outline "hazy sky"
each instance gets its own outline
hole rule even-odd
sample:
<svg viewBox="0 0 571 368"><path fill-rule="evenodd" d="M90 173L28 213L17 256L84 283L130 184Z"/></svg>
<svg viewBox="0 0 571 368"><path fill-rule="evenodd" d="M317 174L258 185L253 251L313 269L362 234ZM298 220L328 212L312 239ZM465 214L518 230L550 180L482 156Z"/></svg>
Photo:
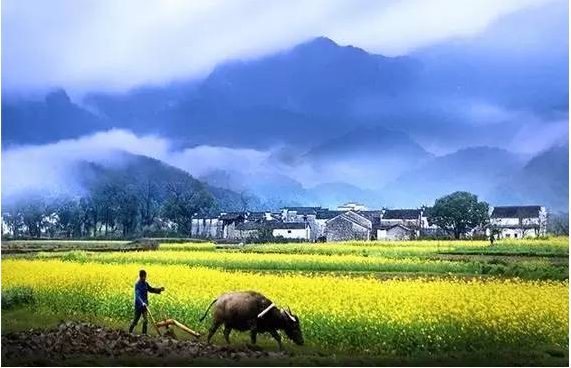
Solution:
<svg viewBox="0 0 571 368"><path fill-rule="evenodd" d="M469 1L447 0L299 0L277 1L245 0L217 0L201 1L179 0L3 0L2 8L2 87L8 89L30 89L60 86L70 89L122 90L146 83L158 84L181 78L201 77L218 63L227 59L255 57L287 48L312 37L324 35L341 44L352 44L372 52L388 55L402 55L417 49L445 41L477 35L503 16L522 10L529 11L548 2L563 2L566 0L477 0Z"/></svg>

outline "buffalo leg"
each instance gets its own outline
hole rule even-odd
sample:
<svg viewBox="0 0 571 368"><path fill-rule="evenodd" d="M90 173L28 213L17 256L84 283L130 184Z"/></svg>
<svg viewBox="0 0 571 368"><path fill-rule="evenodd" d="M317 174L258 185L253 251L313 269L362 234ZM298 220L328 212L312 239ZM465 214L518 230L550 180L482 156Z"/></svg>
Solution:
<svg viewBox="0 0 571 368"><path fill-rule="evenodd" d="M212 337L218 329L222 323L217 321L215 321L209 331L208 337L207 338L207 342L210 343Z"/></svg>
<svg viewBox="0 0 571 368"><path fill-rule="evenodd" d="M256 345L257 337L257 331L256 329L252 329L250 332L251 341L252 345Z"/></svg>
<svg viewBox="0 0 571 368"><path fill-rule="evenodd" d="M257 335L257 321L255 320L251 321L250 332L251 341L252 345L256 345Z"/></svg>
<svg viewBox="0 0 571 368"><path fill-rule="evenodd" d="M279 333L275 330L268 331L274 338L278 343L279 350L282 350L282 346L281 337Z"/></svg>
<svg viewBox="0 0 571 368"><path fill-rule="evenodd" d="M225 326L224 331L224 337L227 344L230 345L230 339L229 339L231 331L232 330L231 327Z"/></svg>

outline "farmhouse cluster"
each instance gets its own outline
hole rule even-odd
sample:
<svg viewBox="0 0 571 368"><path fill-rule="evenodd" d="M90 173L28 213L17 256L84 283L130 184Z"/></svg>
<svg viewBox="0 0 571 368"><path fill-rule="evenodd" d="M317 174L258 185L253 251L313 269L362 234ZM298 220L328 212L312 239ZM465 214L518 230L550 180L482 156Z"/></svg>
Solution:
<svg viewBox="0 0 571 368"><path fill-rule="evenodd" d="M245 241L252 239L267 239L271 238L300 241L329 241L366 240L407 240L442 235L444 231L428 221L428 207L405 209L390 209L370 210L361 205L350 203L333 210L321 207L285 207L279 212L238 212L222 213L215 217L193 219L191 236L196 237ZM490 223L498 232L496 236L500 238L513 238L536 237L546 234L547 214L545 207L537 206L498 206L490 209ZM484 235L487 229L479 229Z"/></svg>

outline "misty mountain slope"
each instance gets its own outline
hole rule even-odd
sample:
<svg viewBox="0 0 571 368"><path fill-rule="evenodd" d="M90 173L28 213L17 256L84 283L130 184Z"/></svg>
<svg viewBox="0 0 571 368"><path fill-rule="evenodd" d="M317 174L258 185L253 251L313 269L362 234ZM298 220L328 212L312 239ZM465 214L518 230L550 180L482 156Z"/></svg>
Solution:
<svg viewBox="0 0 571 368"><path fill-rule="evenodd" d="M247 107L232 105L225 105L222 101L202 98L185 102L165 112L161 117L161 127L167 136L177 140L184 140L187 146L198 145L213 145L237 148L269 149L281 145L286 145L307 148L325 139L331 138L351 125L352 119L342 117L330 118L291 111L278 107L267 106Z"/></svg>
<svg viewBox="0 0 571 368"><path fill-rule="evenodd" d="M311 166L315 172L314 176L316 180L323 174L328 172L328 182L343 182L352 184L362 188L375 188L379 189L388 182L395 179L401 173L416 167L432 157L430 153L404 133L396 130L375 126L377 127L362 127L351 130L347 133L325 142L314 147L300 157L300 162Z"/></svg>
<svg viewBox="0 0 571 368"><path fill-rule="evenodd" d="M499 204L517 203L545 205L554 210L568 211L569 199L569 145L555 146L536 155L521 169L503 179L494 190L492 198Z"/></svg>
<svg viewBox="0 0 571 368"><path fill-rule="evenodd" d="M320 37L279 53L254 60L223 63L201 82L154 87L119 95L89 94L84 102L114 121L116 126L130 129L136 132L154 132L174 138L189 146L198 144L219 145L238 147L266 148L279 144L308 147L342 133L350 127L367 121L351 114L351 110L359 97L371 94L389 96L393 99L414 82L414 72L418 67L415 62L405 57L390 58L370 54L361 49L350 46L343 47L324 37Z"/></svg>
<svg viewBox="0 0 571 368"><path fill-rule="evenodd" d="M9 205L23 199L30 198L43 198L45 202L50 202L65 198L75 198L89 195L106 186L132 189L138 193L152 192L156 200L160 202L166 198L169 185L183 183L191 190L205 190L213 196L220 210L238 210L242 208L242 201L239 194L230 190L209 185L201 182L188 173L156 159L119 150L105 152L91 159L73 158L69 159L56 166L57 170L44 181L37 182L32 186L20 189L12 187L7 191L2 192L2 203ZM8 169L2 171L8 181L13 174L11 164ZM260 207L257 198L251 196L250 201L252 206ZM28 173L32 180L37 180L33 173Z"/></svg>
<svg viewBox="0 0 571 368"><path fill-rule="evenodd" d="M283 206L298 206L310 203L314 203L315 199L302 185L301 183L284 174L269 171L256 173L244 173L236 171L214 169L207 174L200 177L200 180L213 186L232 190L247 198L253 196L270 210L277 210Z"/></svg>
<svg viewBox="0 0 571 368"><path fill-rule="evenodd" d="M53 91L46 95L44 101L37 101L17 99L3 99L1 108L2 124L2 144L6 146L12 144L41 144L79 136L91 133L111 127L110 122L96 116L84 109L72 103L64 90L60 89Z"/></svg>
<svg viewBox="0 0 571 368"><path fill-rule="evenodd" d="M381 190L377 190L363 189L351 184L343 183L322 183L306 190L316 199L315 200L315 205L332 208L333 209L348 202L356 202L364 204L372 208L381 208L386 205L386 200Z"/></svg>
<svg viewBox="0 0 571 368"><path fill-rule="evenodd" d="M455 43L445 43L413 53L406 57L387 57L373 54L354 46L340 46L330 39L319 37L282 52L252 60L222 63L205 79L190 82L178 81L162 86L143 86L133 91L121 94L99 94L94 90L83 101L98 113L104 127L128 128L137 134L152 133L172 138L187 146L202 144L238 147L268 148L278 144L308 147L324 142L357 126L372 125L397 128L407 134L422 138L424 146L450 144L456 147L478 144L501 146L506 142L500 138L525 128L527 119L537 124L532 115L543 112L546 101L554 108L567 111L568 86L565 78L559 77L568 73L559 60L560 52L549 50L547 61L536 57L527 57L527 49L512 55L485 47L489 42L489 34L478 38ZM76 137L91 131L85 117L71 118L79 112L62 111L51 105L40 109L22 102L15 104L3 103L4 142L26 143L55 141L62 138ZM509 110L508 105L532 112L523 118ZM503 123L476 130L472 123L489 124L491 120ZM457 139L469 136L469 141ZM542 101L540 106L532 101Z"/></svg>
<svg viewBox="0 0 571 368"><path fill-rule="evenodd" d="M138 132L161 132L161 127L157 124L167 112L190 98L195 94L199 82L192 80L188 81L177 81L161 86L143 86L124 93L108 93L92 92L87 94L83 99L84 104L108 119L114 121L115 126L129 129Z"/></svg>
<svg viewBox="0 0 571 368"><path fill-rule="evenodd" d="M476 147L460 150L454 153L434 158L415 170L411 170L403 174L396 180L385 187L383 191L388 198L395 204L418 205L432 203L436 198L454 191L461 190L472 192L486 198L502 177L508 175L521 168L525 163L525 158L521 156L502 149L490 147Z"/></svg>
<svg viewBox="0 0 571 368"><path fill-rule="evenodd" d="M311 113L330 116L340 112L347 112L355 98L373 93L394 94L403 92L414 80L414 73L418 68L414 61L407 57L397 57L393 58L370 54L360 48L351 46L340 46L327 37L319 37L274 55L250 61L235 61L218 66L203 83L202 92L235 105L246 106L273 106L293 111Z"/></svg>
<svg viewBox="0 0 571 368"><path fill-rule="evenodd" d="M169 165L159 160L140 155L135 155L125 152L118 152L113 161L91 162L80 162L76 172L80 174L78 179L84 187L90 190L98 186L111 183L118 185L131 186L141 190L155 190L159 200L165 200L168 185L179 183L186 183L195 190L205 189L213 196L221 210L238 210L242 207L240 195L233 191L208 185L201 182L188 173L182 170ZM252 205L258 206L257 198L251 198Z"/></svg>
<svg viewBox="0 0 571 368"><path fill-rule="evenodd" d="M303 157L304 159L319 160L330 158L341 158L351 156L361 157L359 156L393 155L412 162L424 160L433 157L425 149L403 132L378 126L374 127L361 126L353 129L347 133L329 140L314 147L307 152Z"/></svg>
<svg viewBox="0 0 571 368"><path fill-rule="evenodd" d="M334 208L346 202L355 201L375 207L383 207L383 198L380 191L363 189L347 183L326 183L306 188L300 183L285 175L259 176L251 177L234 172L215 170L206 175L200 176L200 180L214 186L231 189L238 192L247 198L252 195L259 199L268 210L278 210L284 206L320 206Z"/></svg>
<svg viewBox="0 0 571 368"><path fill-rule="evenodd" d="M249 191L268 204L322 204L348 199L378 203L378 197L392 207L428 203L446 192L463 189L486 196L517 184L511 182L500 185L498 178L511 176L524 166L518 158L504 152L481 148L461 150L456 154L434 158L430 152L440 154L462 148L485 145L521 151L531 145L536 152L568 134L568 104L567 65L567 48L547 46L536 49L517 43L515 48L502 46L513 45L510 24L500 22L489 27L503 30L443 43L410 53L408 57L383 57L352 46L341 46L322 36L281 52L251 60L220 63L208 77L190 82L182 80L160 86L142 86L128 93L104 94L93 91L84 99L89 109L71 103L64 91L52 93L44 101L2 100L2 143L25 144L53 142L115 127L129 129L137 136L152 133L164 139L173 151L202 145L213 147L211 156L200 156L202 166L212 166L212 171L236 165L219 165L218 148L254 148L262 154L276 152L275 156L246 178L230 171L229 177L205 178L212 185L238 192ZM543 173L540 185L559 193L561 177ZM513 190L513 201L525 201L535 199L535 191L517 186ZM557 28L561 25L561 14L553 14ZM169 159L190 171L192 165ZM566 32L557 38L562 43L568 37ZM508 201L508 191L497 200ZM236 155L237 166L246 158ZM66 189L54 185L52 189L56 192ZM229 203L234 194L227 193ZM12 184L4 182L3 190ZM519 177L513 182L525 182ZM315 186L324 191L321 196ZM382 196L376 194L384 187Z"/></svg>

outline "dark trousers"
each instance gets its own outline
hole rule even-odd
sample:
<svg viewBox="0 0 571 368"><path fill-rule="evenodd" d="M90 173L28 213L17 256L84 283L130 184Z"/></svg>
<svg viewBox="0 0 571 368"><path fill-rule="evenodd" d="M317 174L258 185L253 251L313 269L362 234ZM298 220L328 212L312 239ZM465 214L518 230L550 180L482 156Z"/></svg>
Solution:
<svg viewBox="0 0 571 368"><path fill-rule="evenodd" d="M147 312L146 308L141 307L143 308L135 308L135 311L134 318L129 328L129 332L132 333L139 320L141 316L143 316L142 329L142 334L147 334L147 325L148 323Z"/></svg>

